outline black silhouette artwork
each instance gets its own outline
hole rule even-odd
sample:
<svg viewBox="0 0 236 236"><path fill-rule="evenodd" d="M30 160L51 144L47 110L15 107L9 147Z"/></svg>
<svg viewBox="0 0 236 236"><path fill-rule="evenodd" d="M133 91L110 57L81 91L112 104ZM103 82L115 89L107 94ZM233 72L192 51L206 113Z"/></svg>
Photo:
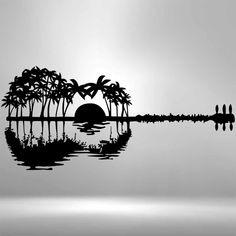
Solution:
<svg viewBox="0 0 236 236"><path fill-rule="evenodd" d="M96 83L88 83L79 85L75 79L71 79L69 83L61 74L44 68L33 67L31 70L26 69L10 83L9 90L3 99L3 106L9 109L7 118L9 125L5 131L6 140L12 154L19 165L26 166L28 170L52 170L53 167L62 165L73 157L79 157L84 155L102 160L111 160L118 157L121 152L127 147L128 142L132 135L131 126L131 122L162 122L166 121L173 122L187 121L198 122L204 122L213 121L215 124L215 129L218 131L220 124L225 132L227 123L229 126L229 130L233 131L233 123L236 121L230 104L227 108L224 104L221 113L217 104L215 108L215 114L211 115L183 115L174 115L170 113L169 115L145 115L129 116L129 107L131 104L131 96L127 93L125 88L120 86L118 82L113 83L103 75L99 77ZM77 95L84 100L87 96L92 99L98 94L102 95L107 111L106 113L98 104L90 103L81 104L77 109L74 116L67 116L68 109L73 103ZM100 137L98 144L90 143L78 137L77 131L72 138L66 131L65 122L73 122L73 127L81 134L96 136L104 130L108 129L110 133L109 137ZM34 130L34 126L39 127L35 130L41 130L39 134Z"/></svg>

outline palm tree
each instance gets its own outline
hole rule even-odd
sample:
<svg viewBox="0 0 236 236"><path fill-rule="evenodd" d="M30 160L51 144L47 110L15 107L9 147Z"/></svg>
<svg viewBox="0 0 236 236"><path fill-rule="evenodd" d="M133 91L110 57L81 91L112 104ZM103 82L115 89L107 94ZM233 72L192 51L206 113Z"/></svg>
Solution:
<svg viewBox="0 0 236 236"><path fill-rule="evenodd" d="M60 102L63 97L62 91L64 86L65 86L66 80L62 78L60 72L58 76L57 80L58 78L58 83L55 93L56 96L55 101L57 104L55 115L55 117L57 117L58 111L59 108Z"/></svg>
<svg viewBox="0 0 236 236"><path fill-rule="evenodd" d="M2 107L8 107L8 117L11 117L12 110L13 108L11 109L12 104L13 106L13 100L11 94L10 96L10 92L8 92L7 95L6 94L2 100L2 103L3 101Z"/></svg>
<svg viewBox="0 0 236 236"><path fill-rule="evenodd" d="M50 89L48 85L49 85L49 81L50 77L49 76L50 72L45 68L40 71L37 70L35 71L37 76L40 76L40 82L39 86L41 93L41 102L42 104L40 117L44 117L44 111L46 107L48 99L49 99Z"/></svg>
<svg viewBox="0 0 236 236"><path fill-rule="evenodd" d="M58 75L54 76L52 76L50 82L49 80L50 90L48 94L49 102L48 100L47 111L48 117L50 117L50 105L52 101L54 105L56 103L58 98L57 97L57 93L58 81L57 79Z"/></svg>
<svg viewBox="0 0 236 236"><path fill-rule="evenodd" d="M121 85L117 82L114 83L110 86L112 86L114 91L116 91L113 94L113 98L112 100L114 104L116 107L116 116L118 116L118 108L119 104L122 104L122 97L124 93L125 88L119 86Z"/></svg>
<svg viewBox="0 0 236 236"><path fill-rule="evenodd" d="M119 98L116 96L114 96L112 100L112 101L116 108L116 115L118 118L118 112L119 102Z"/></svg>
<svg viewBox="0 0 236 236"><path fill-rule="evenodd" d="M88 95L92 98L94 98L98 91L100 90L102 94L106 104L108 111L110 114L109 107L107 99L106 93L109 88L110 87L106 84L110 82L110 80L108 79L103 79L106 77L103 75L101 75L98 79L96 83L88 83L82 86L86 91L86 95Z"/></svg>
<svg viewBox="0 0 236 236"><path fill-rule="evenodd" d="M40 116L44 118L44 112L47 107L47 116L50 117L50 112L51 104L56 104L55 116L57 117L59 107L61 102L63 118L64 118L69 107L73 102L73 96L77 93L84 99L88 94L92 99L100 90L106 104L109 116L112 116L112 104L114 104L116 108L116 116L118 116L118 108L121 103L122 107L121 116L123 116L125 112L128 117L128 106L131 104L129 95L125 92L125 88L121 87L118 82L109 84L110 80L105 78L104 74L98 78L96 83L89 83L82 85L78 85L77 80L71 79L72 83L68 83L61 75L60 72L58 75L55 70L50 71L46 68L41 69L35 66L31 70L25 69L20 77L16 76L13 82L10 83L9 91L2 100L3 102L2 106L8 107L8 116L10 117L14 108L16 112L16 117L18 117L19 107L21 112L21 116L23 116L23 109L28 106L29 112L29 117L33 117L34 106L36 102L41 102L41 112Z"/></svg>
<svg viewBox="0 0 236 236"><path fill-rule="evenodd" d="M25 98L24 96L25 102L26 103L28 103L29 114L29 118L33 116L33 111L35 103L36 102L40 102L41 100L40 82L40 78L39 74L40 69L37 67L33 67L31 70L25 69L22 73L21 83L24 88Z"/></svg>
<svg viewBox="0 0 236 236"><path fill-rule="evenodd" d="M71 79L71 80L73 84L72 89L74 94L77 93L84 99L85 99L86 94L87 96L87 91L85 90L84 85L79 86L79 85L75 79Z"/></svg>
<svg viewBox="0 0 236 236"><path fill-rule="evenodd" d="M16 91L16 82L18 78L16 77L15 77L13 82L10 82L9 85L10 85L9 92L8 91L6 96L5 94L5 96L2 100L3 102L2 106L7 107L8 107L8 116L10 117L12 112L15 107L16 109L16 99L15 95Z"/></svg>
<svg viewBox="0 0 236 236"><path fill-rule="evenodd" d="M74 95L76 92L73 88L73 84L69 83L65 83L65 84L62 91L63 98L62 105L62 114L64 118L69 107L69 105L73 103L73 99Z"/></svg>
<svg viewBox="0 0 236 236"><path fill-rule="evenodd" d="M110 84L109 87L108 86L106 90L103 95L103 96L106 102L109 116L110 118L112 114L112 106L113 98L115 95L115 90L113 88L112 84ZM109 101L109 106L108 104Z"/></svg>
<svg viewBox="0 0 236 236"><path fill-rule="evenodd" d="M131 104L132 106L131 100L131 96L129 94L125 93L125 101L124 102L126 106L126 115L128 118L129 114L129 109L128 109Z"/></svg>

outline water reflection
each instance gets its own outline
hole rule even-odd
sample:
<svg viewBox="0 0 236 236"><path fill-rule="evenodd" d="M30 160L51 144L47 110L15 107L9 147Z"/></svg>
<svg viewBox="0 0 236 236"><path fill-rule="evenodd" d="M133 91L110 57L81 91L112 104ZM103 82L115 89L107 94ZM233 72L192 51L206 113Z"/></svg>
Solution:
<svg viewBox="0 0 236 236"><path fill-rule="evenodd" d="M81 132L83 132L87 134L88 135L93 135L98 132L100 132L101 129L104 129L106 125L110 124L110 122L99 122L93 123L95 122L84 122L80 123L74 123L73 125L77 127L80 131Z"/></svg>
<svg viewBox="0 0 236 236"><path fill-rule="evenodd" d="M101 160L107 159L111 160L119 155L120 151L124 151L127 145L128 141L132 134L130 128L128 128L128 130L124 132L121 133L123 134L118 134L118 137L116 138L110 138L110 140L101 140L99 144L97 146L93 145L89 145L89 152L93 154L94 155L89 155L92 156L97 157Z"/></svg>
<svg viewBox="0 0 236 236"><path fill-rule="evenodd" d="M120 152L124 151L131 136L130 124L126 122L126 124L118 122L116 124L112 123L103 123L102 129L109 128L109 133L108 137L104 136L99 138L99 143L97 144L87 142L87 139L83 140L77 138L78 134L74 132L74 137L70 137L65 131L65 122L56 122L53 129L51 122L46 122L48 126L43 122L41 122L41 132L39 132L39 122L29 122L21 121L23 122L16 121L14 130L12 123L12 121L5 131L6 140L13 156L17 158L14 160L17 161L19 165L28 167L28 170L52 170L52 167L64 165L64 161L69 161L71 156L77 157L81 155L96 157L100 160L111 160L115 157L118 157ZM94 124L89 127L87 125L87 134L96 133L97 125ZM84 129L81 124L79 129L81 132L85 132L86 126ZM61 136L59 131L60 127L62 131ZM115 128L116 132L112 132ZM73 128L72 124L70 128Z"/></svg>

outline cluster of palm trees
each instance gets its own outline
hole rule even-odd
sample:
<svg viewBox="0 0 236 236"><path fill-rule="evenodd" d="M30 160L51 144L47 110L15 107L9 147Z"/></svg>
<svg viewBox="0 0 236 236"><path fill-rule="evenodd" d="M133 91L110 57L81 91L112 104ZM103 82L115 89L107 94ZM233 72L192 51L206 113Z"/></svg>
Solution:
<svg viewBox="0 0 236 236"><path fill-rule="evenodd" d="M102 94L103 98L105 101L107 109L110 118L112 115L112 104L115 106L116 110L116 115L118 118L119 114L119 106L121 106L121 111L120 116L122 117L126 114L127 118L129 115L129 111L128 109L131 104L131 99L130 94L126 93L125 88L121 87L119 83L118 82L112 83L111 84L109 79L103 79L106 77L103 75L98 78L98 79L96 83L89 83L82 85L82 87L86 92L85 94L91 96L89 97L94 98L96 94L97 94L99 90Z"/></svg>
<svg viewBox="0 0 236 236"><path fill-rule="evenodd" d="M110 83L110 80L104 79L103 75L98 78L97 83L87 83L80 86L74 78L69 82L63 78L60 73L56 73L56 71L50 71L46 68L41 69L37 67L33 67L31 70L25 69L20 76L16 76L10 84L9 90L2 100L3 102L2 106L8 107L8 117L12 117L12 113L15 109L15 116L18 117L20 111L20 116L23 117L23 109L28 109L29 117L33 117L34 108L36 103L41 103L41 108L40 117L45 117L45 113L47 112L47 117L50 117L50 112L52 104L56 106L55 113L55 117L57 117L59 108L61 105L61 113L64 118L69 107L73 102L74 95L78 93L84 100L87 95L93 98L100 91L106 104L109 116L112 116L112 105L114 105L116 109L116 116L119 116L118 109L121 105L121 111L120 116L128 115L128 108L131 104L130 95L125 92L125 88L121 87L118 82L114 83Z"/></svg>

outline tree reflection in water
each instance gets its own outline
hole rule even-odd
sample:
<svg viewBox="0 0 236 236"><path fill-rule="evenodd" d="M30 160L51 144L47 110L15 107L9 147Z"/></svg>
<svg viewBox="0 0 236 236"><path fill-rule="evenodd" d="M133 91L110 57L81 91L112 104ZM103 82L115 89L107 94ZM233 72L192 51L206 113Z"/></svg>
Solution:
<svg viewBox="0 0 236 236"><path fill-rule="evenodd" d="M5 133L6 140L12 154L15 158L15 161L20 162L18 165L27 166L29 170L52 170L52 167L64 165L63 162L71 160L68 157L74 156L78 157L79 155L84 154L94 157L98 157L99 160L113 159L113 157L118 157L121 151L124 151L129 139L131 136L131 131L130 126L127 122L127 128L123 131L123 123L121 133L117 128L117 137L111 137L111 132L109 138L107 139L100 140L98 145L88 144L85 141L77 140L76 135L72 138L65 134L65 124L63 124L63 131L61 139L58 136L58 124L55 125L56 131L56 138L51 138L50 122L48 125L48 137L47 141L44 134L43 136L43 129L44 125L42 123L42 133L37 137L34 135L31 122L30 128L30 132L27 134L25 130L25 124L23 124L23 135L20 139L19 130L19 124L16 124L16 133L10 124L10 126L6 128ZM91 128L87 131L91 134ZM86 132L85 131L82 126L82 132ZM96 124L94 127L97 128Z"/></svg>

